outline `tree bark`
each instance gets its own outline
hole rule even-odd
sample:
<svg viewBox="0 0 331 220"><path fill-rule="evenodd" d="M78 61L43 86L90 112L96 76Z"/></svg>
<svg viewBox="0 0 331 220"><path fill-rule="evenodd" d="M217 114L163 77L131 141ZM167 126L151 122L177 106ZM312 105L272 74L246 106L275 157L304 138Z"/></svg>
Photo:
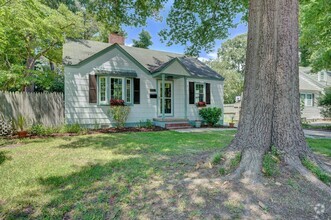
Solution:
<svg viewBox="0 0 331 220"><path fill-rule="evenodd" d="M311 151L306 143L300 120L299 76L298 63L298 36L299 32L298 23L298 0L250 0L248 30L248 41L246 57L244 91L238 131L235 138L227 149L229 151L236 151L241 152L241 162L234 175L243 177L253 181L258 180L262 169L262 162L264 154L274 146L278 149L282 157L286 163L295 167L297 171L305 175L309 172L301 165L300 157L313 157Z"/></svg>

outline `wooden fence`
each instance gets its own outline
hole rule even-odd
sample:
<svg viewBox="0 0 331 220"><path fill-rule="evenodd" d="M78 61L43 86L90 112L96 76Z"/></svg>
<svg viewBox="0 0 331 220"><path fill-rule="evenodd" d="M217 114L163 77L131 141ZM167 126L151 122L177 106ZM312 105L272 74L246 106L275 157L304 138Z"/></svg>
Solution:
<svg viewBox="0 0 331 220"><path fill-rule="evenodd" d="M63 93L36 93L14 92L0 92L0 117L7 119L16 118L20 115L25 117L29 123L41 123L47 126L56 126L64 124L64 102Z"/></svg>

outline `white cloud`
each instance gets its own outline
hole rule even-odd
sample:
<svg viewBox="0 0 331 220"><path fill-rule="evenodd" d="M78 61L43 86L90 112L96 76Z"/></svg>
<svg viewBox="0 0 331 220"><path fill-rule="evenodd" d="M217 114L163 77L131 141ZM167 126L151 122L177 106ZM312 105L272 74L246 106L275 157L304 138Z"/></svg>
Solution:
<svg viewBox="0 0 331 220"><path fill-rule="evenodd" d="M217 57L217 51L214 51L209 53L208 52L207 56L212 59L216 59Z"/></svg>
<svg viewBox="0 0 331 220"><path fill-rule="evenodd" d="M133 45L133 43L125 43L125 47L126 46L132 47Z"/></svg>
<svg viewBox="0 0 331 220"><path fill-rule="evenodd" d="M200 62L205 62L209 60L209 58L203 57L198 57L198 60L202 61Z"/></svg>

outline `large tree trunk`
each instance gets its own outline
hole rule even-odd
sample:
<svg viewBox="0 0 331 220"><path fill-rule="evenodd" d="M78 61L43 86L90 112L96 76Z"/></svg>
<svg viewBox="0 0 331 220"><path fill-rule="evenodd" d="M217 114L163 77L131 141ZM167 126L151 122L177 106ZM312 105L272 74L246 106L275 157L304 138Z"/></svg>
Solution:
<svg viewBox="0 0 331 220"><path fill-rule="evenodd" d="M254 181L258 179L262 169L262 160L265 153L270 150L271 146L275 146L281 153L285 163L292 165L301 173L307 173L301 163L300 158L305 157L311 157L312 153L306 143L303 131L300 122L299 74L298 69L298 0L250 0L248 31L248 40L245 73L244 92L240 120L237 134L235 138L228 148L229 151L237 151L241 152L241 162L234 174Z"/></svg>

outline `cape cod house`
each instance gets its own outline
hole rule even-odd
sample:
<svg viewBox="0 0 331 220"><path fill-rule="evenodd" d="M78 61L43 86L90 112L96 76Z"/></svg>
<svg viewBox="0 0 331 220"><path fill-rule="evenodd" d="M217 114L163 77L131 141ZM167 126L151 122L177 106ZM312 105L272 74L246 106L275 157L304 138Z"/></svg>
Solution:
<svg viewBox="0 0 331 220"><path fill-rule="evenodd" d="M194 120L200 119L196 103L202 101L206 103L208 107L219 107L223 109L223 86L224 78L196 58L185 56L181 54L124 46L124 38L115 34L110 34L108 43L84 40L69 40L65 43L63 56L65 77L65 121L70 124L75 123L88 127L92 127L96 124L106 127L115 125L109 115L110 100L115 99L124 100L126 105L131 106L131 111L126 126L134 126L147 120L153 120L155 124L165 126L172 123L184 126L194 122Z"/></svg>

